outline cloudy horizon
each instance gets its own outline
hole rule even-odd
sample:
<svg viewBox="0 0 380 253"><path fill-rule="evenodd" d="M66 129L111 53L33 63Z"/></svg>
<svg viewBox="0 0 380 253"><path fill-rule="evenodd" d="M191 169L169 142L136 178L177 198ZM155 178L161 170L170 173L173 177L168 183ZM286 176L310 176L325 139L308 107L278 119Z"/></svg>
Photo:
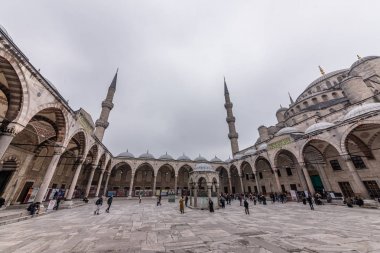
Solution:
<svg viewBox="0 0 380 253"><path fill-rule="evenodd" d="M148 151L158 157L166 152L176 158L184 152L193 159L200 154L211 160L215 155L226 160L231 153L224 105L223 80L225 75L233 104L240 149L253 145L258 137L257 128L261 125L269 126L276 124L275 112L281 105L287 107L289 103L288 91L295 99L309 84L320 76L318 64L327 72L350 67L356 60L356 56L379 55L380 49L378 27L380 19L377 13L380 3L365 1L320 1L316 2L296 1L166 1L111 1L76 1L54 2L45 0L31 2L9 1L2 3L4 12L0 18L0 22L36 68L41 70L41 74L50 80L74 110L82 108L91 114L94 121L99 117L103 100L117 68L119 68L117 88L107 130L103 142L115 156L127 149L136 156Z"/></svg>

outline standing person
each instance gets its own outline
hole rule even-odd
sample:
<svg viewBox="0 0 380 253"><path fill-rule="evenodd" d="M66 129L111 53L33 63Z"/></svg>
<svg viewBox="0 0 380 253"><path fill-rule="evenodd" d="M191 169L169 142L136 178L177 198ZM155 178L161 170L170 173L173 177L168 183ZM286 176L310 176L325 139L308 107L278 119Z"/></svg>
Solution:
<svg viewBox="0 0 380 253"><path fill-rule="evenodd" d="M244 206L246 215L249 215L249 204L246 198L244 201Z"/></svg>
<svg viewBox="0 0 380 253"><path fill-rule="evenodd" d="M58 210L60 204L61 198L62 197L58 197L56 200L56 204L53 208L53 210Z"/></svg>
<svg viewBox="0 0 380 253"><path fill-rule="evenodd" d="M107 213L109 213L109 210L111 206L113 200L113 196L112 195L108 198L107 202L108 206L106 210Z"/></svg>
<svg viewBox="0 0 380 253"><path fill-rule="evenodd" d="M161 196L160 194L157 198L157 206L159 206L160 205L161 207Z"/></svg>
<svg viewBox="0 0 380 253"><path fill-rule="evenodd" d="M185 198L185 206L188 207L188 195L186 195Z"/></svg>
<svg viewBox="0 0 380 253"><path fill-rule="evenodd" d="M179 201L179 206L181 214L184 214L184 200L182 196Z"/></svg>
<svg viewBox="0 0 380 253"><path fill-rule="evenodd" d="M253 196L253 201L255 206L257 203L257 201L256 196Z"/></svg>
<svg viewBox="0 0 380 253"><path fill-rule="evenodd" d="M103 199L102 196L98 196L100 197L98 199L95 203L97 207L98 208L94 211L94 215L99 215L100 207L101 207L103 203Z"/></svg>
<svg viewBox="0 0 380 253"><path fill-rule="evenodd" d="M141 194L139 194L139 204L141 203L142 197L141 199Z"/></svg>
<svg viewBox="0 0 380 253"><path fill-rule="evenodd" d="M214 212L214 211L213 200L212 202L211 198L209 198L209 210L210 212Z"/></svg>
<svg viewBox="0 0 380 253"><path fill-rule="evenodd" d="M307 198L307 200L312 211L313 209L314 211L313 202L311 195L309 194Z"/></svg>
<svg viewBox="0 0 380 253"><path fill-rule="evenodd" d="M239 194L238 199L240 202L240 206L242 206L242 196L240 195Z"/></svg>

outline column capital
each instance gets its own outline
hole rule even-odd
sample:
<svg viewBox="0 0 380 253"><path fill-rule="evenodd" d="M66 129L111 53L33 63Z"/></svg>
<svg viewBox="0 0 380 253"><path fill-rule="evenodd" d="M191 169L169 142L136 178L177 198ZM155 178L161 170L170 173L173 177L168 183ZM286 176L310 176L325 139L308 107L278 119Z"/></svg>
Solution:
<svg viewBox="0 0 380 253"><path fill-rule="evenodd" d="M62 146L59 145L59 143L55 143L58 145L54 147L54 155L62 155L64 152L66 148Z"/></svg>

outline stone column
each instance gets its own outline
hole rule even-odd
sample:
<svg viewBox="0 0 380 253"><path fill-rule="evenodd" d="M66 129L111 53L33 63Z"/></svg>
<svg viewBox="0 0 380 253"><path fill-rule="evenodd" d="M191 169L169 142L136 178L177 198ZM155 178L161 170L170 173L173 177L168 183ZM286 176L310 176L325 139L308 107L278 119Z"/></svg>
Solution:
<svg viewBox="0 0 380 253"><path fill-rule="evenodd" d="M189 187L190 191L190 197L189 195L190 201L190 206L194 205L193 204L193 199L192 201L193 194L194 193L192 193L194 189L193 190L192 186Z"/></svg>
<svg viewBox="0 0 380 253"><path fill-rule="evenodd" d="M275 169L274 174L277 187L279 193L283 191L282 190L278 174L278 171L276 170Z"/></svg>
<svg viewBox="0 0 380 253"><path fill-rule="evenodd" d="M131 178L129 190L129 193L128 196L129 194L128 198L130 199L132 198L133 188L134 177L134 173L132 171L131 175Z"/></svg>
<svg viewBox="0 0 380 253"><path fill-rule="evenodd" d="M107 172L107 176L105 184L104 189L103 195L106 196L107 195L107 191L109 179L111 174L108 170Z"/></svg>
<svg viewBox="0 0 380 253"><path fill-rule="evenodd" d="M295 170L296 168L296 172L299 178L303 191L307 191L308 190L306 181L304 176L301 170L303 169L298 165L296 165Z"/></svg>
<svg viewBox="0 0 380 253"><path fill-rule="evenodd" d="M211 198L212 194L212 185L208 184L207 183L208 197Z"/></svg>
<svg viewBox="0 0 380 253"><path fill-rule="evenodd" d="M103 177L105 170L106 169L102 168L101 173L99 178L97 187L96 191L95 196L98 197L100 190ZM106 166L101 166L104 167Z"/></svg>
<svg viewBox="0 0 380 253"><path fill-rule="evenodd" d="M257 172L254 172L256 184L257 190L258 195L261 191L259 183L258 176Z"/></svg>
<svg viewBox="0 0 380 253"><path fill-rule="evenodd" d="M89 178L87 184L86 188L85 197L88 197L90 190L93 179L95 172L97 166L93 164L91 170Z"/></svg>
<svg viewBox="0 0 380 253"><path fill-rule="evenodd" d="M229 186L229 193L232 194L232 185L231 178L232 177L228 176Z"/></svg>
<svg viewBox="0 0 380 253"><path fill-rule="evenodd" d="M73 196L77 182L77 181L79 177L84 160L85 159L79 159L78 162L73 179L72 180L68 193L66 197L67 200L71 200Z"/></svg>
<svg viewBox="0 0 380 253"><path fill-rule="evenodd" d="M242 177L243 176L239 176L240 183L241 187L241 193L244 193L244 189Z"/></svg>
<svg viewBox="0 0 380 253"><path fill-rule="evenodd" d="M326 166L322 166L322 167L318 165L317 164L317 169L320 175L324 186L326 191L330 191L332 190L331 185L326 174L325 170Z"/></svg>
<svg viewBox="0 0 380 253"><path fill-rule="evenodd" d="M313 184L312 185L311 179L307 170L306 166L302 166L302 170L304 174L308 188L309 192L313 195L315 194L315 190Z"/></svg>
<svg viewBox="0 0 380 253"><path fill-rule="evenodd" d="M152 198L155 198L156 186L156 178L157 178L155 174L153 173L154 180L153 178L154 182L153 180L153 188L152 193L153 191ZM161 184L162 187L162 182ZM162 179L160 180L162 181Z"/></svg>
<svg viewBox="0 0 380 253"><path fill-rule="evenodd" d="M175 175L174 189L175 195L176 197L177 195L177 187L178 179L178 175Z"/></svg>
<svg viewBox="0 0 380 253"><path fill-rule="evenodd" d="M55 147L53 156L47 169L44 177L38 192L37 193L36 197L34 202L42 202L45 195L50 184L51 180L54 175L57 165L64 150L64 148L62 147Z"/></svg>
<svg viewBox="0 0 380 253"><path fill-rule="evenodd" d="M197 207L197 199L198 193L197 195L198 192L197 191L198 187L196 183L195 182L194 189L194 207Z"/></svg>
<svg viewBox="0 0 380 253"><path fill-rule="evenodd" d="M345 160L348 168L352 176L357 187L355 188L357 189L361 192L358 193L364 198L369 198L369 195L367 190L358 173L355 167L352 162L350 157L348 156L349 157L345 157Z"/></svg>

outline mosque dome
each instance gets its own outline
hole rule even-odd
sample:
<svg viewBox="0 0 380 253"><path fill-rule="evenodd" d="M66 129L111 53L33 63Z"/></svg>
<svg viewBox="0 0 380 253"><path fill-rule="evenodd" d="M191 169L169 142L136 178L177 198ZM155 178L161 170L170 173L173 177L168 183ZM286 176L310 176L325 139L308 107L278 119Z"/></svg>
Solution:
<svg viewBox="0 0 380 253"><path fill-rule="evenodd" d="M365 114L371 112L380 110L380 103L366 103L368 104L359 105L355 107L351 110L343 117L343 121L351 119Z"/></svg>
<svg viewBox="0 0 380 253"><path fill-rule="evenodd" d="M147 152L140 155L139 158L146 159L155 159L155 157L151 154L150 154L148 150Z"/></svg>
<svg viewBox="0 0 380 253"><path fill-rule="evenodd" d="M135 158L135 156L127 150L126 152L123 152L116 156L118 157L133 158Z"/></svg>
<svg viewBox="0 0 380 253"><path fill-rule="evenodd" d="M285 127L281 129L274 135L279 136L287 134L302 134L302 131L301 131L294 127Z"/></svg>
<svg viewBox="0 0 380 253"><path fill-rule="evenodd" d="M310 126L305 130L305 134L309 134L314 132L326 129L334 126L334 124L333 123L325 122L320 122L316 123Z"/></svg>
<svg viewBox="0 0 380 253"><path fill-rule="evenodd" d="M200 155L193 160L196 162L208 162L208 160Z"/></svg>
<svg viewBox="0 0 380 253"><path fill-rule="evenodd" d="M204 172L202 171L209 172L215 172L215 171L212 167L211 165L203 163L199 163L201 164L197 164L195 167L194 172Z"/></svg>
<svg viewBox="0 0 380 253"><path fill-rule="evenodd" d="M181 155L181 156L177 158L177 160L182 161L191 161L191 159L187 156L185 154Z"/></svg>
<svg viewBox="0 0 380 253"><path fill-rule="evenodd" d="M237 160L243 157L243 155L241 154L236 154L236 156L235 154L233 158L236 160Z"/></svg>
<svg viewBox="0 0 380 253"><path fill-rule="evenodd" d="M232 160L230 157L224 161L227 163L230 163Z"/></svg>
<svg viewBox="0 0 380 253"><path fill-rule="evenodd" d="M209 161L214 162L222 162L221 158L220 160L216 155L214 158Z"/></svg>
<svg viewBox="0 0 380 253"><path fill-rule="evenodd" d="M253 155L258 151L254 148L252 148L248 150L243 154L246 155Z"/></svg>
<svg viewBox="0 0 380 253"><path fill-rule="evenodd" d="M165 154L160 156L159 159L162 160L174 160L173 157L168 154L167 155L167 151Z"/></svg>
<svg viewBox="0 0 380 253"><path fill-rule="evenodd" d="M276 113L284 111L287 111L289 109L285 107L280 107L276 112Z"/></svg>
<svg viewBox="0 0 380 253"><path fill-rule="evenodd" d="M268 147L266 143L262 143L264 144L259 145L258 149L259 151L266 150L267 150L267 146Z"/></svg>
<svg viewBox="0 0 380 253"><path fill-rule="evenodd" d="M368 57L364 57L359 59L351 65L350 70L352 70L354 68L367 61L372 60L379 58L380 58L379 56L366 56Z"/></svg>

